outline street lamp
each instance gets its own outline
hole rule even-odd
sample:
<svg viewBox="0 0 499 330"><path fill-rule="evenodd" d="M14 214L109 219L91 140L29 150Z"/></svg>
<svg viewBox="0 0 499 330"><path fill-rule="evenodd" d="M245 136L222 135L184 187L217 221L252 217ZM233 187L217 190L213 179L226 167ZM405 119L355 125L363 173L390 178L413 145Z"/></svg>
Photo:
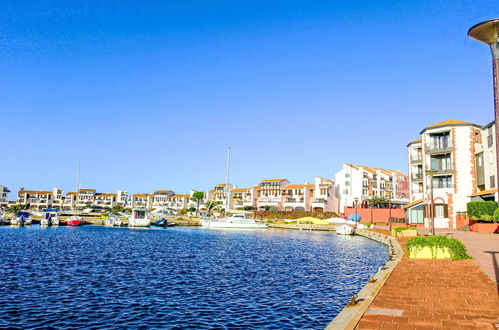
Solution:
<svg viewBox="0 0 499 330"><path fill-rule="evenodd" d="M495 127L495 132L496 138L499 137L499 80L499 18L495 18L475 25L469 29L468 36L473 39L483 43L489 45L491 50L493 61L493 75L494 97ZM496 159L499 159L499 145L496 140ZM497 187L499 187L499 167L498 165L496 176Z"/></svg>
<svg viewBox="0 0 499 330"><path fill-rule="evenodd" d="M430 206L431 226L431 235L435 235L435 226L434 224L435 220L434 209L435 211L433 192L433 176L438 172L434 170L427 170L426 173L430 178L430 195L431 201Z"/></svg>

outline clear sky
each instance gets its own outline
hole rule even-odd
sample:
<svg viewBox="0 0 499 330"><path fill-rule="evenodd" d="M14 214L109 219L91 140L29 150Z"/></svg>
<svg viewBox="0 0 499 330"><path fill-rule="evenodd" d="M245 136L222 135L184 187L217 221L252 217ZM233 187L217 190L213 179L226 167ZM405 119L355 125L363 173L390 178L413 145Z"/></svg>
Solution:
<svg viewBox="0 0 499 330"><path fill-rule="evenodd" d="M232 146L231 182L241 187L251 186L266 178L286 178L295 183L311 182L315 175L331 178L344 162L407 171L406 145L427 125L452 118L485 125L493 119L491 57L488 48L468 38L466 30L477 22L499 16L498 1L449 0L389 1L278 0L174 1L38 1L3 1L0 5L0 111L1 133L0 183L16 191L18 187L43 190L58 187L67 191L75 188L77 162L81 161L81 186L104 192L123 188L131 193L168 189L181 193L194 189L209 189L224 180L226 148Z"/></svg>

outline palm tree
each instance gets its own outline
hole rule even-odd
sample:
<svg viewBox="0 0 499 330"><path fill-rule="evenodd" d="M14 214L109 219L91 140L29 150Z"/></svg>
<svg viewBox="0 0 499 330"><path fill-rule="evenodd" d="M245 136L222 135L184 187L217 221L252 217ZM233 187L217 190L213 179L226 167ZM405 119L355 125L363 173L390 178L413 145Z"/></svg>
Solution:
<svg viewBox="0 0 499 330"><path fill-rule="evenodd" d="M207 209L207 214L208 216L211 215L211 211L215 208L220 205L220 202L213 201L209 201L205 203L205 205Z"/></svg>
<svg viewBox="0 0 499 330"><path fill-rule="evenodd" d="M190 199L196 202L197 205L196 210L196 217L198 217L199 211L199 206L200 202L204 199L204 192L200 191L195 191Z"/></svg>

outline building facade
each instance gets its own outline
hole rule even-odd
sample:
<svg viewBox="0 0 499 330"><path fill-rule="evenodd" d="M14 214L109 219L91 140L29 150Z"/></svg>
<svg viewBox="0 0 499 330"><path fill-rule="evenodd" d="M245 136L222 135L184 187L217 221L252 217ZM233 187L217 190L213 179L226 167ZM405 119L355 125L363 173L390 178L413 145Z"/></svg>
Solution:
<svg viewBox="0 0 499 330"><path fill-rule="evenodd" d="M409 202L409 178L407 174L399 171L380 168L375 168L359 165L355 165L344 163L342 169L335 174L335 194L337 198L338 212L342 213L345 207L354 207L356 202L359 207L368 207L368 201L374 197L382 197L388 199L393 207L401 207Z"/></svg>
<svg viewBox="0 0 499 330"><path fill-rule="evenodd" d="M3 206L8 205L8 195L10 192L10 191L6 186L0 185L0 206Z"/></svg>
<svg viewBox="0 0 499 330"><path fill-rule="evenodd" d="M484 148L483 132L489 130L473 123L454 120L449 120L426 127L420 132L421 138L408 144L408 155L411 201L406 207L406 214L411 224L422 224L429 227L431 217L435 218L435 228L456 228L456 217L459 212L465 212L467 203L472 195L487 189L494 180L491 168L485 169L484 165L486 161L490 163L490 159L485 159L485 152L490 147ZM485 176L488 176L489 185L486 184Z"/></svg>

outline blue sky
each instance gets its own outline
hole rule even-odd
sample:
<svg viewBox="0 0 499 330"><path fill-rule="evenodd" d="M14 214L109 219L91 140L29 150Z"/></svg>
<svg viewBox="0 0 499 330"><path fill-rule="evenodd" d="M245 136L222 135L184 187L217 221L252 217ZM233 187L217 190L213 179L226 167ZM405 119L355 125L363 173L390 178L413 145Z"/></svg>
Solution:
<svg viewBox="0 0 499 330"><path fill-rule="evenodd" d="M315 175L330 177L346 162L407 171L406 143L415 138L424 126L451 118L485 124L493 119L491 60L487 47L469 39L467 29L482 20L499 16L499 8L496 1L307 1L123 1L61 1L1 2L0 7L0 100L1 142L0 183L11 188L49 189L53 187L74 191L77 161L81 162L81 186L102 191L127 190L131 193L168 189L183 193L191 189L207 189L224 180L226 148L232 146L231 181L241 187L250 186L266 178L286 178L295 183L311 181Z"/></svg>

